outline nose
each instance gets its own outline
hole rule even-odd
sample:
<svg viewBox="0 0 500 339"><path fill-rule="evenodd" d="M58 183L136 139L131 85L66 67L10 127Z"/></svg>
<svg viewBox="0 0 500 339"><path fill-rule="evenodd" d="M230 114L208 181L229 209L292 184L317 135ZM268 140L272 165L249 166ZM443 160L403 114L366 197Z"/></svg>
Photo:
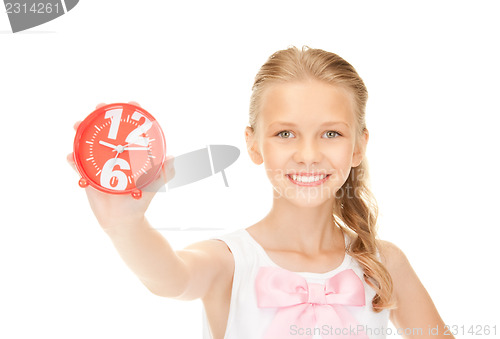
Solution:
<svg viewBox="0 0 500 339"><path fill-rule="evenodd" d="M296 150L294 154L294 160L298 163L304 163L305 165L309 165L315 163L319 163L322 157L322 153L321 148L317 141L303 138L299 143Z"/></svg>

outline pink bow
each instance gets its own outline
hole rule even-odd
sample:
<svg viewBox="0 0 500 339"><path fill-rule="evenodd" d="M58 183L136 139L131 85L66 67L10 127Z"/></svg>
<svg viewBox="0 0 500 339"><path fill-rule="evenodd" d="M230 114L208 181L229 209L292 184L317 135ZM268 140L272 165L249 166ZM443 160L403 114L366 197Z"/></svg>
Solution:
<svg viewBox="0 0 500 339"><path fill-rule="evenodd" d="M257 301L259 308L279 308L263 339L311 339L315 331L325 339L334 338L369 339L363 330L363 326L358 326L357 321L344 306L365 306L365 296L363 283L352 269L345 270L328 279L325 284L309 283L301 276L295 273L281 268L271 267L261 267L256 278L256 289ZM319 329L314 330L315 324Z"/></svg>

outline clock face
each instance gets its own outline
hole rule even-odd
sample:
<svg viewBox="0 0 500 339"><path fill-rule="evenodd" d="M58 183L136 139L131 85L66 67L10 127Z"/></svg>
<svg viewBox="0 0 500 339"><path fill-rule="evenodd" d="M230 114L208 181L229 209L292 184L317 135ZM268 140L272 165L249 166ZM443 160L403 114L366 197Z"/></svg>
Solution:
<svg viewBox="0 0 500 339"><path fill-rule="evenodd" d="M166 150L164 135L157 121L150 114L140 107L130 104L118 103L101 107L89 115L79 126L75 137L74 148L75 163L86 186L88 184L104 192L120 194L134 192L155 180L159 174L165 158Z"/></svg>

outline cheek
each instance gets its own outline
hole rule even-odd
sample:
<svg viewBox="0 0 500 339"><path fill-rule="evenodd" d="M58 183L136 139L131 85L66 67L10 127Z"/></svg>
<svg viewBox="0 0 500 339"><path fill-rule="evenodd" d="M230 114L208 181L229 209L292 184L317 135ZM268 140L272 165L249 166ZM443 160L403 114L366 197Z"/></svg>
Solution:
<svg viewBox="0 0 500 339"><path fill-rule="evenodd" d="M352 152L347 148L336 148L338 149L333 149L329 151L326 155L332 167L335 171L337 176L341 178L347 178L351 170L352 156Z"/></svg>
<svg viewBox="0 0 500 339"><path fill-rule="evenodd" d="M265 163L268 168L275 168L278 166L283 166L283 161L287 156L286 151L283 147L279 147L279 145L275 145L271 143L263 144L262 151L262 155Z"/></svg>
<svg viewBox="0 0 500 339"><path fill-rule="evenodd" d="M287 170L287 165L291 156L283 147L279 147L279 145L267 144L263 146L263 157L266 170L268 176L270 180L278 180L286 173L283 171Z"/></svg>

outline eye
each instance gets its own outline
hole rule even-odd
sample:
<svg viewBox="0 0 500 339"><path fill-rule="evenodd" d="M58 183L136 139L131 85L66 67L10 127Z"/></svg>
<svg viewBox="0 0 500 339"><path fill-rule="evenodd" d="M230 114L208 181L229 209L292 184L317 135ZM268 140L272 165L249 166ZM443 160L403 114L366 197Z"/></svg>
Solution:
<svg viewBox="0 0 500 339"><path fill-rule="evenodd" d="M276 136L280 136L282 138L289 138L290 135L293 135L290 131L286 130L282 131L280 131L280 132L276 134Z"/></svg>
<svg viewBox="0 0 500 339"><path fill-rule="evenodd" d="M328 135L328 138L333 138L331 139L335 138L335 135L341 136L343 135L339 133L339 132L331 130L332 131L328 131L324 133Z"/></svg>

